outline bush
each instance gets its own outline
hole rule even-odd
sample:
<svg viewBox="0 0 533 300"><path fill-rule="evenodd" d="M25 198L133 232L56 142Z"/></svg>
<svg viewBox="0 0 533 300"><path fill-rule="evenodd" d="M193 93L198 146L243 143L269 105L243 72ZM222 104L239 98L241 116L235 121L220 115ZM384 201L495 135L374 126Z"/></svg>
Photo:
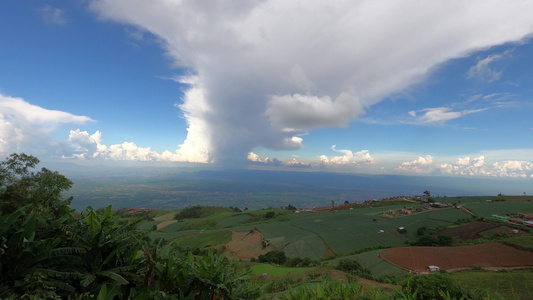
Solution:
<svg viewBox="0 0 533 300"><path fill-rule="evenodd" d="M280 265L284 263L288 259L283 251L271 251L267 253L262 255L259 255L257 261L261 263L271 263Z"/></svg>
<svg viewBox="0 0 533 300"><path fill-rule="evenodd" d="M268 212L264 215L265 219L269 219L274 217L276 213L271 211L269 212Z"/></svg>
<svg viewBox="0 0 533 300"><path fill-rule="evenodd" d="M356 260L348 259L342 259L338 262L340 263L335 267L337 270L345 271L343 272L354 271L359 270L363 268L360 262Z"/></svg>
<svg viewBox="0 0 533 300"><path fill-rule="evenodd" d="M200 218L202 213L203 207L199 205L197 205L195 206L189 207L184 209L177 214L176 213L175 219L181 220L185 219L196 218Z"/></svg>

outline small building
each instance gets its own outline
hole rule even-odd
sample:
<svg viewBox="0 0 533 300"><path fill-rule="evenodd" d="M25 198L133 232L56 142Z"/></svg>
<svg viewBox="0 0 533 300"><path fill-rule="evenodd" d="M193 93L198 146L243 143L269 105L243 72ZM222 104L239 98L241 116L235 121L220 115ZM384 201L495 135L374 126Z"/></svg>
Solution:
<svg viewBox="0 0 533 300"><path fill-rule="evenodd" d="M518 213L519 217L523 219L526 219L533 220L533 215L529 214L522 213Z"/></svg>
<svg viewBox="0 0 533 300"><path fill-rule="evenodd" d="M440 267L434 265L430 265L427 270L430 272L435 272L440 271Z"/></svg>
<svg viewBox="0 0 533 300"><path fill-rule="evenodd" d="M379 230L378 234L383 234L384 232L384 230Z"/></svg>

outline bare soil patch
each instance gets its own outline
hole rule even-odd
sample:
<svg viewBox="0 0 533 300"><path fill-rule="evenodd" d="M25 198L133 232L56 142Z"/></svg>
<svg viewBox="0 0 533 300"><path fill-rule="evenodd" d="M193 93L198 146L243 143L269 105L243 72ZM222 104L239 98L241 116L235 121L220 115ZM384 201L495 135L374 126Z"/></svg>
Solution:
<svg viewBox="0 0 533 300"><path fill-rule="evenodd" d="M170 220L168 221L164 221L158 224L157 226L157 230L159 230L167 226L176 222L176 220Z"/></svg>
<svg viewBox="0 0 533 300"><path fill-rule="evenodd" d="M249 260L252 258L256 258L260 255L265 253L271 250L270 247L263 248L262 244L263 236L260 232L256 231L252 233L248 232L249 231L244 232L232 231L232 240L225 245L229 256L232 256L237 259L242 259Z"/></svg>
<svg viewBox="0 0 533 300"><path fill-rule="evenodd" d="M171 213L167 213L154 218L155 221L165 221L170 220L174 218L176 214L175 212L169 212Z"/></svg>
<svg viewBox="0 0 533 300"><path fill-rule="evenodd" d="M464 241L470 240L477 239L482 237L481 232L482 232L499 227L501 226L496 224L485 222L475 222L469 223L452 228L448 228L438 233L440 234L452 236Z"/></svg>
<svg viewBox="0 0 533 300"><path fill-rule="evenodd" d="M404 269L419 272L426 272L429 265L435 265L447 271L455 271L477 267L489 269L505 269L533 267L533 252L526 251L517 249L502 243L488 243L479 245L452 247L416 247L394 248L387 249L380 253L381 257L390 263Z"/></svg>
<svg viewBox="0 0 533 300"><path fill-rule="evenodd" d="M334 251L327 245L328 244L324 242L325 251L324 252L324 257L327 258L335 255Z"/></svg>

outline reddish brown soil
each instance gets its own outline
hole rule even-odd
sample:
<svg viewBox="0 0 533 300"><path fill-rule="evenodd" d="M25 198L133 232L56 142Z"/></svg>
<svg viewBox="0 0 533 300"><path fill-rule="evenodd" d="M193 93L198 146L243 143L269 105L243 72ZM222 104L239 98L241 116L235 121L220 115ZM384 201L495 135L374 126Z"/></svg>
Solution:
<svg viewBox="0 0 533 300"><path fill-rule="evenodd" d="M426 272L429 265L435 265L447 271L454 271L479 267L490 269L519 268L522 267L533 267L533 252L519 250L501 243L489 243L479 245L452 247L417 247L395 248L386 249L381 253L381 257L392 264L407 270L423 272Z"/></svg>
<svg viewBox="0 0 533 300"><path fill-rule="evenodd" d="M324 242L325 251L324 253L324 257L327 258L335 255L334 251Z"/></svg>
<svg viewBox="0 0 533 300"><path fill-rule="evenodd" d="M452 228L449 228L439 232L439 235L448 235L459 239L464 241L476 239L484 237L489 237L495 234L500 234L505 233L512 234L514 228L486 222L472 222Z"/></svg>
<svg viewBox="0 0 533 300"><path fill-rule="evenodd" d="M226 244L227 255L236 259L244 259L248 260L252 258L252 257L257 258L261 254L263 254L271 250L269 246L263 249L262 244L263 236L260 232L256 231L252 233L248 232L249 231L243 232L232 231L232 240Z"/></svg>
<svg viewBox="0 0 533 300"><path fill-rule="evenodd" d="M439 234L452 236L460 239L464 241L469 240L477 239L482 237L481 232L495 228L500 226L495 224L484 222L472 222L452 228L449 228L439 232Z"/></svg>

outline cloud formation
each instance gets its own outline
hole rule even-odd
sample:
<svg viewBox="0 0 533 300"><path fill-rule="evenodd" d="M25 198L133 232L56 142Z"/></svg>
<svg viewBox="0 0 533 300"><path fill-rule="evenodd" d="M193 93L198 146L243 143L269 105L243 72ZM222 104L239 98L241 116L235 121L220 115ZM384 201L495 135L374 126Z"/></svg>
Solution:
<svg viewBox="0 0 533 300"><path fill-rule="evenodd" d="M434 158L430 155L425 155L427 156L422 156L418 157L418 159L412 161L406 162L401 163L396 169L396 171L404 172L421 173L430 173L434 168L433 164Z"/></svg>
<svg viewBox="0 0 533 300"><path fill-rule="evenodd" d="M37 153L42 153L45 151L55 153L61 152L62 147L59 147L57 142L52 141L49 137L51 132L55 130L60 124L83 124L92 120L86 116L78 116L62 111L46 109L29 103L21 98L7 96L0 94L0 152L4 155L13 152L27 151Z"/></svg>
<svg viewBox="0 0 533 300"><path fill-rule="evenodd" d="M448 60L469 55L481 49L523 39L533 32L533 18L525 17L523 11L533 11L533 2L518 2L510 5L505 1L466 1L444 2L422 1L385 1L378 4L374 1L308 1L304 2L276 0L254 1L234 1L106 0L94 0L90 7L102 18L136 26L159 37L163 46L176 65L195 75L186 79L190 84L180 105L188 124L188 135L177 154L186 159L191 156L198 160L223 163L245 160L250 150L258 146L273 149L299 149L302 145L302 135L309 130L326 127L344 127L363 114L367 108L387 97L423 80L429 72ZM458 112L440 108L424 113L425 121L432 122L457 117ZM489 57L478 63L472 74L488 74L493 81L499 76L497 72L488 72L488 65L497 58Z"/></svg>
<svg viewBox="0 0 533 300"><path fill-rule="evenodd" d="M509 177L510 178L533 178L533 162L524 160L507 160L488 162L484 155L480 155L475 157L467 156L457 158L456 163L434 163L434 159L430 154L412 161L400 163L402 164L396 168L397 171L424 174L428 174L438 172L445 175L474 176Z"/></svg>
<svg viewBox="0 0 533 300"><path fill-rule="evenodd" d="M276 158L271 158L273 159L268 158L268 157L264 159L260 158L256 153L252 152L250 152L247 157L248 161L255 165L270 166L283 166L293 168L307 168L311 167L311 164L307 163L300 162L295 158L285 163L280 160Z"/></svg>
<svg viewBox="0 0 533 300"><path fill-rule="evenodd" d="M502 58L502 55L488 55L486 58L478 60L477 64L473 66L468 70L467 74L467 78L474 78L483 81L492 82L500 79L503 73L504 72L499 72L492 70L489 66L491 63Z"/></svg>
<svg viewBox="0 0 533 300"><path fill-rule="evenodd" d="M98 131L91 135L87 131L83 131L78 129L70 131L68 142L72 144L69 149L72 154L68 156L64 156L64 158L93 159L132 161L167 161L180 162L184 161L195 162L205 162L202 160L197 161L191 156L184 160L183 152L176 151L172 152L167 150L161 153L154 151L149 147L140 147L132 142L125 142L108 146L102 143L102 133Z"/></svg>
<svg viewBox="0 0 533 300"><path fill-rule="evenodd" d="M338 150L336 149L336 145L332 145L331 149L336 152L344 154L340 156L327 157L326 155L322 155L319 157L322 165L329 166L338 166L355 165L367 163L372 163L373 159L370 154L368 150L362 150L358 152L354 153L350 150L346 149Z"/></svg>
<svg viewBox="0 0 533 300"><path fill-rule="evenodd" d="M44 22L48 24L59 25L63 25L67 24L67 20L65 16L64 10L60 9L54 7L49 5L46 5L40 9L39 10L39 11Z"/></svg>

